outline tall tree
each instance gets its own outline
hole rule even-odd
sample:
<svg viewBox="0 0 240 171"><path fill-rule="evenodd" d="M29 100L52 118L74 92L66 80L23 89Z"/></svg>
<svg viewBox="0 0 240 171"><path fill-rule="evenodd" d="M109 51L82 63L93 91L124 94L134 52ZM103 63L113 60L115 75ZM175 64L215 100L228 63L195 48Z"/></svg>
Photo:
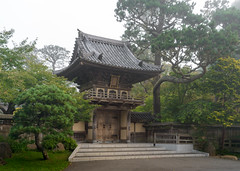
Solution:
<svg viewBox="0 0 240 171"><path fill-rule="evenodd" d="M4 30L1 32L0 33L0 65L1 63L0 68L5 71L15 69L23 69L26 58L33 50L35 47L36 42L35 41L28 43L26 38L25 40L24 40L18 44L17 43L13 43L13 48L11 48L9 47L10 43L9 42L10 40L13 36L14 31L13 29L11 30Z"/></svg>
<svg viewBox="0 0 240 171"><path fill-rule="evenodd" d="M221 10L229 8L229 0L206 0L204 5L203 9L201 9L202 14L207 18L207 19L212 20L212 16L216 11L220 9Z"/></svg>
<svg viewBox="0 0 240 171"><path fill-rule="evenodd" d="M153 89L153 95L154 111L155 115L160 113L160 107L159 90L160 86L163 82L184 83L191 82L203 76L206 72L207 66L215 62L218 57L230 55L233 50L233 46L237 43L237 36L228 30L218 30L215 25L205 18L199 15L193 13L194 5L190 0L119 0L115 11L118 22L125 22L126 30L123 37L133 43L134 47L139 51L143 51L150 48L155 57L155 65L161 65L164 61L171 64L172 70L178 76L166 75L161 77L157 80ZM185 65L191 68L188 72L184 73L181 69L183 65Z"/></svg>
<svg viewBox="0 0 240 171"><path fill-rule="evenodd" d="M47 45L42 48L37 50L38 58L39 56L40 60L48 66L54 71L57 69L63 69L67 62L69 62L69 54L70 52L64 48L56 45Z"/></svg>
<svg viewBox="0 0 240 171"><path fill-rule="evenodd" d="M20 44L15 43L14 42L13 47L9 47L10 45L9 41L10 41L13 36L14 30L8 30L10 31L3 30L0 34L0 78L1 82L0 83L0 102L5 104L4 106L0 105L0 109L4 113L12 113L14 109L14 104L12 100L12 99L16 98L16 94L14 94L18 91L21 91L23 86L23 80L27 79L25 73L22 73L26 67L26 63L28 59L27 56L30 56L35 46L35 41L28 43L26 39L19 43ZM22 81L16 81L16 77L21 78ZM8 90L12 90L13 91L8 91ZM7 106L7 108L4 107Z"/></svg>
<svg viewBox="0 0 240 171"><path fill-rule="evenodd" d="M229 29L233 32L236 32L240 37L240 8L238 9L234 7L230 7L232 8L222 9L218 9L212 16L213 21L221 28L224 29ZM237 43L234 54L231 56L239 59L240 51L240 42Z"/></svg>

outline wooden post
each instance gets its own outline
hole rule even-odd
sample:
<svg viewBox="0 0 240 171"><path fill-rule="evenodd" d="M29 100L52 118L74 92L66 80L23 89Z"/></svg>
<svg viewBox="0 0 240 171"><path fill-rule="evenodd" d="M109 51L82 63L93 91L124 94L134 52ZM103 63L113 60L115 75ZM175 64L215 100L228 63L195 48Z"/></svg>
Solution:
<svg viewBox="0 0 240 171"><path fill-rule="evenodd" d="M97 143L96 138L97 124L96 111L94 111L93 114L93 119L92 130L93 128L92 132L93 130L92 136L92 140L95 144L96 141Z"/></svg>
<svg viewBox="0 0 240 171"><path fill-rule="evenodd" d="M176 144L179 144L180 142L180 135L176 133Z"/></svg>
<svg viewBox="0 0 240 171"><path fill-rule="evenodd" d="M131 141L130 131L131 123L131 115L130 111L128 111L127 120L127 142L130 143Z"/></svg>
<svg viewBox="0 0 240 171"><path fill-rule="evenodd" d="M154 133L153 136L154 134L153 140L154 138L154 147L156 144L156 132L154 132Z"/></svg>

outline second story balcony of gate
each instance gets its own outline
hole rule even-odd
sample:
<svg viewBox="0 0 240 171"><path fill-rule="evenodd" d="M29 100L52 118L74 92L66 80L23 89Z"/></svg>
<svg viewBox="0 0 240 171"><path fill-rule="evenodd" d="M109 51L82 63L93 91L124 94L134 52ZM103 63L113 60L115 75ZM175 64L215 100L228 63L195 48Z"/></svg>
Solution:
<svg viewBox="0 0 240 171"><path fill-rule="evenodd" d="M91 103L103 105L105 104L122 105L130 105L137 106L143 104L143 100L134 98L130 95L130 91L123 90L117 89L98 88L93 88L93 89L87 91L85 98L89 99L91 102Z"/></svg>

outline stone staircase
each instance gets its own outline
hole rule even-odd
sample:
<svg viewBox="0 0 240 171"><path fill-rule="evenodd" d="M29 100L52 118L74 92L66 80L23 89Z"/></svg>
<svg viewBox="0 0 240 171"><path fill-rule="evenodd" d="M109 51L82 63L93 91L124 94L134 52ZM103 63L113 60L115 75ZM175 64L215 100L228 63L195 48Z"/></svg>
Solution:
<svg viewBox="0 0 240 171"><path fill-rule="evenodd" d="M154 158L175 157L204 157L208 156L208 153L203 153L195 150L183 152L179 152L172 150L168 150L164 147L162 147L159 145L153 146L153 144L147 143L135 144L137 143L127 144L89 144L85 143L83 144L79 144L69 158L70 163L71 162L89 161L102 160L110 160L129 159L133 159Z"/></svg>

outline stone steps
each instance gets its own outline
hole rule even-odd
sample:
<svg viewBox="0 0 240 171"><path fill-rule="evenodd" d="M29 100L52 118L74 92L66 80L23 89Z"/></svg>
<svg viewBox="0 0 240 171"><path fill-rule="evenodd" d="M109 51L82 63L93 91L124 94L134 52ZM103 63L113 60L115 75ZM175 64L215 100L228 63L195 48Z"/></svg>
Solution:
<svg viewBox="0 0 240 171"><path fill-rule="evenodd" d="M83 143L79 145L81 145L81 148L105 148L103 147L110 148L131 148L129 147L135 148L142 147L140 148L145 147L153 147L153 144L151 143L117 143L101 144L95 144L87 143Z"/></svg>
<svg viewBox="0 0 240 171"><path fill-rule="evenodd" d="M71 160L71 162L89 161L104 160L118 160L135 159L145 159L158 158L162 158L179 157L207 157L207 156L202 154L182 153L176 154L176 153L174 154L170 154L154 155L138 155L122 156L106 156L90 157L76 157Z"/></svg>
<svg viewBox="0 0 240 171"><path fill-rule="evenodd" d="M155 147L151 144L79 144L77 148L74 151L69 158L70 163L71 162L89 161L102 160L109 160L130 159L142 159L147 158L145 159L156 158L177 157L203 157L208 156L208 154L195 151L194 150L190 152L179 152L172 150L166 150L166 148L157 146Z"/></svg>
<svg viewBox="0 0 240 171"><path fill-rule="evenodd" d="M113 152L128 151L148 151L165 150L165 148L163 147L146 147L148 148L142 147L130 147L126 148L122 147L118 147L114 148L112 147L110 148L81 148L81 152Z"/></svg>
<svg viewBox="0 0 240 171"><path fill-rule="evenodd" d="M149 151L146 150L142 151L126 151L110 152L81 152L83 151L76 153L76 155L74 156L79 157L86 157L84 156L88 157L101 156L106 156L104 157L111 156L118 156L135 155L146 155L163 154L171 154L175 152L173 151L151 151L153 150Z"/></svg>

